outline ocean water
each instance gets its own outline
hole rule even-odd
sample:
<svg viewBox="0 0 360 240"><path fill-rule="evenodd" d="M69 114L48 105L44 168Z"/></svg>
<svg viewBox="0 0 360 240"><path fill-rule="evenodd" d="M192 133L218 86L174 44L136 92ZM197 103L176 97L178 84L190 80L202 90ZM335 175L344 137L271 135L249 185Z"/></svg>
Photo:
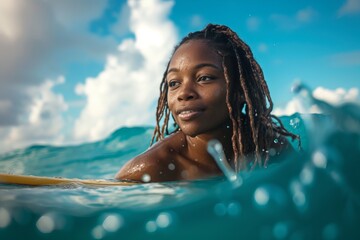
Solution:
<svg viewBox="0 0 360 240"><path fill-rule="evenodd" d="M93 187L72 184L63 186L39 187L0 185L0 239L200 239L323 239L327 240L340 239L360 239L360 106L348 104L338 107L333 107L319 101L319 106L324 110L324 114L298 115L280 117L289 130L301 136L303 149L296 154L268 167L238 174L241 183L235 185L224 177L205 180L142 184L130 186L102 187ZM147 149L152 133L152 127L135 127L119 129L102 141L73 146L56 147L52 146L34 146L0 155L0 172L7 173L90 179L111 179L122 165L129 159ZM297 141L291 143L297 148Z"/></svg>

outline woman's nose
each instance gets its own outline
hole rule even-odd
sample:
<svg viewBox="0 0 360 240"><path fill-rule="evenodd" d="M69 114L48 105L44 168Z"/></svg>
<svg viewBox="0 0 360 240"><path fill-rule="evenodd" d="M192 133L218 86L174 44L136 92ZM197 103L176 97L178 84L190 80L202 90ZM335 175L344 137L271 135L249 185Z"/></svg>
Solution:
<svg viewBox="0 0 360 240"><path fill-rule="evenodd" d="M177 97L179 101L186 101L191 100L197 98L198 95L195 88L194 84L191 82L183 82L181 85L180 90Z"/></svg>

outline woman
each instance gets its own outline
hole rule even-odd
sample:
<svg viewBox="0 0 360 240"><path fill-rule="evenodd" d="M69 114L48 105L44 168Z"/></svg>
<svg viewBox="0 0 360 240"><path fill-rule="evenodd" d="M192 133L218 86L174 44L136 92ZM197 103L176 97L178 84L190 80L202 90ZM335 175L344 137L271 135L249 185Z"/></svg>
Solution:
<svg viewBox="0 0 360 240"><path fill-rule="evenodd" d="M213 139L219 140L223 145L226 158L232 167L237 171L245 169L250 165L264 165L279 155L292 151L292 147L284 137L289 136L293 139L298 137L285 129L279 119L271 115L273 105L267 85L260 67L253 57L251 50L231 29L225 26L209 24L204 30L192 33L185 37L175 49L162 79L156 115L157 125L154 132L152 143L158 142L142 154L129 161L116 175L116 179L151 182L198 179L219 175L221 171L207 151L207 143ZM168 131L170 115L175 123L175 130L168 136Z"/></svg>

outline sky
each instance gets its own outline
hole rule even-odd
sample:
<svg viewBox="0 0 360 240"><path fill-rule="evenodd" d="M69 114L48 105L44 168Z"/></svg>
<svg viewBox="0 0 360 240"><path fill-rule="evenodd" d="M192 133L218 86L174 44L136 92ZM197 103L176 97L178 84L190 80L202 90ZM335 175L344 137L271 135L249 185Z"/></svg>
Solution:
<svg viewBox="0 0 360 240"><path fill-rule="evenodd" d="M360 103L360 0L261 0L219 0L64 0L60 1L40 0L0 0L0 126L0 153L36 144L66 145L101 140L122 126L153 126L155 122L155 111L161 78L175 45L189 32L200 30L209 23L223 24L232 28L251 48L265 75L275 107L273 113L279 115L289 115L297 111L308 112L320 112L317 108L299 109L297 99L291 91L291 86L298 81L310 86L313 95L335 105L350 102Z"/></svg>

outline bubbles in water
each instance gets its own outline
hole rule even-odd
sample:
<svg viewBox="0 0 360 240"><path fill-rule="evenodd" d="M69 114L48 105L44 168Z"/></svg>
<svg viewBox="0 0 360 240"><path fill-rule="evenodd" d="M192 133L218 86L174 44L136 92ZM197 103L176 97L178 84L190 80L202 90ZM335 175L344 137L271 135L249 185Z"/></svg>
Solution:
<svg viewBox="0 0 360 240"><path fill-rule="evenodd" d="M326 168L327 164L327 159L325 155L320 151L315 151L312 156L312 161L315 166L319 168Z"/></svg>
<svg viewBox="0 0 360 240"><path fill-rule="evenodd" d="M269 155L271 156L275 156L277 152L276 151L274 148L271 148L269 151Z"/></svg>
<svg viewBox="0 0 360 240"><path fill-rule="evenodd" d="M263 187L259 187L255 190L254 195L254 199L257 205L261 206L265 206L269 201L269 192Z"/></svg>
<svg viewBox="0 0 360 240"><path fill-rule="evenodd" d="M292 199L294 203L299 210L305 210L306 204L306 197L301 185L299 181L295 181L295 180L291 182L290 187L290 191L292 194Z"/></svg>
<svg viewBox="0 0 360 240"><path fill-rule="evenodd" d="M144 174L141 179L142 179L142 181L146 183L151 181L151 176L148 174Z"/></svg>
<svg viewBox="0 0 360 240"><path fill-rule="evenodd" d="M40 232L45 233L51 233L55 228L55 222L52 215L48 214L44 214L46 215L41 216L38 220L36 224L37 227Z"/></svg>
<svg viewBox="0 0 360 240"><path fill-rule="evenodd" d="M300 119L296 117L292 119L290 119L290 125L295 129L299 127L300 123Z"/></svg>
<svg viewBox="0 0 360 240"><path fill-rule="evenodd" d="M92 231L91 233L93 237L93 238L98 239L102 239L104 237L105 233L104 228L103 230L102 226L96 226Z"/></svg>
<svg viewBox="0 0 360 240"><path fill-rule="evenodd" d="M237 202L233 202L229 203L227 210L228 214L231 216L235 216L240 214L241 208L240 204Z"/></svg>
<svg viewBox="0 0 360 240"><path fill-rule="evenodd" d="M175 164L171 163L168 165L168 169L172 171L173 170L175 170Z"/></svg>
<svg viewBox="0 0 360 240"><path fill-rule="evenodd" d="M172 223L174 219L174 217L172 213L168 212L161 212L156 218L155 220L150 220L145 224L145 228L147 232L154 232L159 228L165 228L169 227Z"/></svg>
<svg viewBox="0 0 360 240"><path fill-rule="evenodd" d="M147 232L155 232L157 230L157 226L155 221L151 220L152 221L148 221L145 226Z"/></svg>
<svg viewBox="0 0 360 240"><path fill-rule="evenodd" d="M0 208L0 228L4 228L8 226L9 225L11 221L11 217L10 214L7 209L3 208Z"/></svg>
<svg viewBox="0 0 360 240"><path fill-rule="evenodd" d="M170 213L166 212L163 212L159 214L156 220L156 222L157 226L161 228L165 228L169 226L171 224L172 220L172 215Z"/></svg>
<svg viewBox="0 0 360 240"><path fill-rule="evenodd" d="M307 166L305 167L304 167L300 173L300 180L303 184L308 185L310 185L314 180L314 172L312 168L308 166Z"/></svg>
<svg viewBox="0 0 360 240"><path fill-rule="evenodd" d="M109 232L114 232L121 228L124 222L124 220L122 216L115 214L109 214L104 220L102 226L104 229L105 230Z"/></svg>
<svg viewBox="0 0 360 240"><path fill-rule="evenodd" d="M224 216L227 214L230 216L236 216L240 214L241 210L241 206L239 202L235 202L235 201L227 204L222 202L218 203L214 206L214 211L215 215L220 216Z"/></svg>
<svg viewBox="0 0 360 240"><path fill-rule="evenodd" d="M186 179L190 176L189 175L188 171L184 170L182 171L181 172L181 176L182 178Z"/></svg>
<svg viewBox="0 0 360 240"><path fill-rule="evenodd" d="M288 228L287 224L286 224L282 222L279 222L275 224L273 230L273 234L276 239L285 239L287 237L288 233Z"/></svg>
<svg viewBox="0 0 360 240"><path fill-rule="evenodd" d="M276 137L274 140L274 143L278 143L279 141Z"/></svg>
<svg viewBox="0 0 360 240"><path fill-rule="evenodd" d="M330 177L338 184L343 184L343 178L342 176L339 172L335 171L330 171Z"/></svg>

